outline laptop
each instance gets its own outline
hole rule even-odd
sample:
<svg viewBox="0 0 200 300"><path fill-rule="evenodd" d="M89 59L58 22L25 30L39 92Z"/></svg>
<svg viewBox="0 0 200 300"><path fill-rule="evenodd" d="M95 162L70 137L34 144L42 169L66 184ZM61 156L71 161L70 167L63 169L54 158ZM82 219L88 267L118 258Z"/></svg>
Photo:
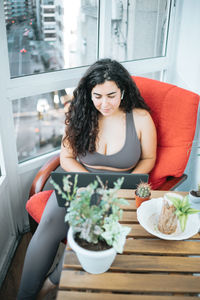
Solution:
<svg viewBox="0 0 200 300"><path fill-rule="evenodd" d="M70 179L71 182L74 183L74 179L76 174L78 174L78 181L77 186L80 187L85 187L96 180L97 180L97 176L99 176L102 182L107 185L108 188L112 188L114 187L113 182L114 182L119 178L124 177L124 180L121 189L135 189L140 182L148 182L149 175L147 174L142 174L120 173L98 173L76 172L61 172L55 171L51 173L51 177L60 187L63 191L63 177L69 175L71 176ZM60 207L64 207L65 205L66 200L62 198L62 196L55 190L56 195L58 204Z"/></svg>

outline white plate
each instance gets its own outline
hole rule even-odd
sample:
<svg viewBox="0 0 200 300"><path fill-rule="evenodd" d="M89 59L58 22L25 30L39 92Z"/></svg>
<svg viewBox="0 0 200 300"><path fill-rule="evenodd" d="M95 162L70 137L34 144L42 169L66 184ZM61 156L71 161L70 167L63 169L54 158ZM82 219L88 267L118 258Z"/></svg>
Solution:
<svg viewBox="0 0 200 300"><path fill-rule="evenodd" d="M182 240L187 239L198 233L198 232L200 228L200 219L198 215L199 214L192 214L188 216L188 218L185 230L182 232L180 227L179 222L176 230L174 233L168 235L164 234L159 231L157 226L160 213L162 208L163 198L153 198L153 199L143 202L139 208L137 210L137 217L139 222L149 233L162 239L169 240Z"/></svg>

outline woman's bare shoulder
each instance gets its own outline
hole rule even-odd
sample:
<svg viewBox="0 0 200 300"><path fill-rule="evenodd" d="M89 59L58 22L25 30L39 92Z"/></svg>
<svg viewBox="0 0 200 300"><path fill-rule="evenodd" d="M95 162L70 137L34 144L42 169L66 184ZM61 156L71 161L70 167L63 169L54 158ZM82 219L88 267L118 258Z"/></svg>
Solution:
<svg viewBox="0 0 200 300"><path fill-rule="evenodd" d="M151 118L150 114L147 110L139 108L135 108L132 110L134 118L137 118L139 120L143 120L145 118Z"/></svg>
<svg viewBox="0 0 200 300"><path fill-rule="evenodd" d="M134 109L133 110L133 115L136 127L139 130L150 128L155 125L152 118L150 114L147 110L138 108Z"/></svg>

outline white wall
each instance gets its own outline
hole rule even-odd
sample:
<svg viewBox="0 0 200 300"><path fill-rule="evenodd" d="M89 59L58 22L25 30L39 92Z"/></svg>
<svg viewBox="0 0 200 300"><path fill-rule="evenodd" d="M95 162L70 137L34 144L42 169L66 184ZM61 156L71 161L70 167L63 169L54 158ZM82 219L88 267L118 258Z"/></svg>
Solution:
<svg viewBox="0 0 200 300"><path fill-rule="evenodd" d="M175 38L177 42L176 52L173 58L175 67L172 79L176 84L185 88L193 91L200 94L200 30L200 0L178 0L177 3L177 8L179 11L178 21L179 27Z"/></svg>
<svg viewBox="0 0 200 300"><path fill-rule="evenodd" d="M169 75L168 81L179 86L192 91L200 95L200 24L200 0L177 0L176 5L176 31L174 37L173 36L174 42L171 58L171 71ZM179 190L188 190L197 187L197 182L200 182L200 156L196 156L200 151L197 146L200 146L200 111L199 109L196 133L190 158L185 172L189 175L187 181L179 187Z"/></svg>

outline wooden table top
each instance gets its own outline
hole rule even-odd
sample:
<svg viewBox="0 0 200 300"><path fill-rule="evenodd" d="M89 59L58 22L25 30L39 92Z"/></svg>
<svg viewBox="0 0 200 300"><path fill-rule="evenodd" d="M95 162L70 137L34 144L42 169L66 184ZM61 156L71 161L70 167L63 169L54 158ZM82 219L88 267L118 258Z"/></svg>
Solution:
<svg viewBox="0 0 200 300"><path fill-rule="evenodd" d="M62 300L66 299L75 300L132 300L165 300L169 299L174 300L189 300L200 299L200 235L199 233L188 240L182 241L177 241L163 240L149 234L146 230L141 227L137 220L135 203L133 190L122 190L119 194L130 202L129 206L124 207L124 211L122 223L127 224L132 228L125 245L123 254L118 254L111 267L106 273L95 275L83 271L73 251L67 248L57 296L57 300ZM152 198L163 196L165 192L161 191L152 191ZM180 193L184 195L184 192Z"/></svg>

